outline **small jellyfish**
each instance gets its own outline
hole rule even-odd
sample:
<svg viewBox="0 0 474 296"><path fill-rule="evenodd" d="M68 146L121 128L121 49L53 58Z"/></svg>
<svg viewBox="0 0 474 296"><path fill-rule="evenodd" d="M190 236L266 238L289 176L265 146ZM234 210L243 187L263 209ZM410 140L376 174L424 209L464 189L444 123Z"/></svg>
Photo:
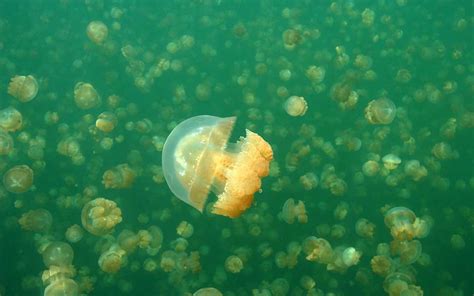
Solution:
<svg viewBox="0 0 474 296"><path fill-rule="evenodd" d="M371 222L364 218L361 218L356 221L355 229L358 236L365 238L372 238L374 234L375 226L375 224L371 223Z"/></svg>
<svg viewBox="0 0 474 296"><path fill-rule="evenodd" d="M401 162L401 160L397 155L391 154L386 154L382 159L384 166L387 170L394 170L398 167Z"/></svg>
<svg viewBox="0 0 474 296"><path fill-rule="evenodd" d="M317 238L313 236L309 236L304 240L302 245L303 251L306 255L306 259L309 261L313 261L325 264L327 264L333 261L335 255L333 250L329 242L322 238Z"/></svg>
<svg viewBox="0 0 474 296"><path fill-rule="evenodd" d="M374 160L368 160L368 161L364 163L362 167L362 171L365 176L372 177L376 175L379 171L380 167L378 162Z"/></svg>
<svg viewBox="0 0 474 296"><path fill-rule="evenodd" d="M38 92L38 84L36 80L31 74L27 76L14 76L11 80L8 86L8 93L17 99L21 102L28 102L34 99Z"/></svg>
<svg viewBox="0 0 474 296"><path fill-rule="evenodd" d="M52 222L52 216L50 212L44 209L38 209L36 210L32 210L24 213L18 221L22 229L29 231L38 232L47 232L51 228Z"/></svg>
<svg viewBox="0 0 474 296"><path fill-rule="evenodd" d="M237 144L227 143L235 121L236 117L223 118L204 115L188 119L176 126L165 142L162 155L163 171L168 185L173 193L182 200L202 212L210 190L219 196L213 207L212 213L233 218L237 217L250 207L255 193L260 190L261 184L260 178L267 176L269 172L269 164L273 157L272 147L256 133L246 130L246 138L241 137Z"/></svg>
<svg viewBox="0 0 474 296"><path fill-rule="evenodd" d="M91 41L97 44L100 44L104 42L108 35L108 29L106 25L103 22L99 21L91 21L88 25L86 31L87 35Z"/></svg>
<svg viewBox="0 0 474 296"><path fill-rule="evenodd" d="M308 108L308 105L306 101L303 97L297 96L290 96L285 102L283 106L288 115L295 117L298 116L303 116L306 112Z"/></svg>
<svg viewBox="0 0 474 296"><path fill-rule="evenodd" d="M120 208L117 207L116 203L110 200L103 198L97 198L84 205L81 216L82 225L87 231L95 235L99 236L107 234L112 231L115 226L122 221L121 212Z"/></svg>
<svg viewBox="0 0 474 296"><path fill-rule="evenodd" d="M60 278L54 281L53 281L45 288L44 292L44 296L55 296L62 295L73 296L77 296L81 295L79 292L79 287L75 281L71 279L67 278Z"/></svg>
<svg viewBox="0 0 474 296"><path fill-rule="evenodd" d="M29 166L25 165L17 165L10 169L4 174L3 179L3 183L6 190L12 193L23 193L27 191L32 187L33 183L33 175L34 177L33 171Z"/></svg>
<svg viewBox="0 0 474 296"><path fill-rule="evenodd" d="M7 108L0 110L0 130L3 129L4 131L11 132L15 131L21 128L23 120L22 115L19 111L12 107L7 107Z"/></svg>
<svg viewBox="0 0 474 296"><path fill-rule="evenodd" d="M394 103L390 100L386 98L379 98L381 99L372 100L365 109L365 116L368 122L372 124L390 124L394 120L396 113L396 107Z"/></svg>
<svg viewBox="0 0 474 296"><path fill-rule="evenodd" d="M101 98L94 87L90 83L78 82L74 88L74 99L77 106L81 109L87 110L99 106L101 103Z"/></svg>
<svg viewBox="0 0 474 296"><path fill-rule="evenodd" d="M100 114L99 115L97 119L95 124L97 128L103 132L108 133L112 131L117 125L118 119L117 121L117 117L114 113L107 111Z"/></svg>
<svg viewBox="0 0 474 296"><path fill-rule="evenodd" d="M194 293L193 292L192 296L223 296L223 295L220 291L215 288L211 287L206 287L208 288L202 288L198 290Z"/></svg>
<svg viewBox="0 0 474 296"><path fill-rule="evenodd" d="M230 255L225 261L225 270L231 273L238 273L242 270L244 266L242 261L241 258L235 255Z"/></svg>
<svg viewBox="0 0 474 296"><path fill-rule="evenodd" d="M98 263L101 270L107 273L115 273L119 271L122 266L125 262L125 258L126 252L117 245L113 245L103 253L101 255L99 258Z"/></svg>
<svg viewBox="0 0 474 296"><path fill-rule="evenodd" d="M66 230L65 236L68 241L72 243L76 243L80 241L83 237L84 233L83 229L79 225L75 224L71 226Z"/></svg>
<svg viewBox="0 0 474 296"><path fill-rule="evenodd" d="M102 183L104 184L105 188L110 189L108 188L117 189L130 188L133 184L136 175L133 169L127 164L120 164L115 167L104 172L103 177Z"/></svg>
<svg viewBox="0 0 474 296"><path fill-rule="evenodd" d="M14 144L13 139L8 133L4 131L0 128L0 155L6 155L13 151L14 147Z"/></svg>
<svg viewBox="0 0 474 296"><path fill-rule="evenodd" d="M389 228L394 239L399 240L412 240L416 233L413 225L416 219L415 213L409 209L405 207L394 207L389 210L385 215L384 219L385 225Z"/></svg>
<svg viewBox="0 0 474 296"><path fill-rule="evenodd" d="M385 276L389 274L394 268L394 265L391 258L389 256L383 255L377 255L372 258L370 262L372 271L377 274L381 276Z"/></svg>
<svg viewBox="0 0 474 296"><path fill-rule="evenodd" d="M193 225L186 221L182 221L178 226L176 230L178 235L182 236L184 238L188 238L192 236L194 231L194 229Z"/></svg>
<svg viewBox="0 0 474 296"><path fill-rule="evenodd" d="M67 266L71 265L73 260L74 254L72 247L68 244L64 242L56 241L58 242L53 242L49 244L43 252L43 260L44 264L48 267L53 266Z"/></svg>
<svg viewBox="0 0 474 296"><path fill-rule="evenodd" d="M291 198L287 200L283 206L280 216L285 222L289 224L293 224L296 220L300 223L307 223L308 219L304 203L301 201L297 201L299 202L295 203L294 199Z"/></svg>

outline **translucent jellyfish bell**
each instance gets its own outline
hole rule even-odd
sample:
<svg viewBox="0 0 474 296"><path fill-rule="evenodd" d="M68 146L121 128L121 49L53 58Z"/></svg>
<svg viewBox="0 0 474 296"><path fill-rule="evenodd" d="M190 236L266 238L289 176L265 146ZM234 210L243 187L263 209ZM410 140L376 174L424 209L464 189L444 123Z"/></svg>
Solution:
<svg viewBox="0 0 474 296"><path fill-rule="evenodd" d="M218 197L213 209L214 213L231 217L236 217L249 207L252 202L254 193L260 189L260 178L268 175L270 162L273 156L272 150L269 144L258 135L247 130L247 136L240 139L237 144L228 145L228 140L235 122L236 117L221 118L213 116L201 115L186 120L176 126L167 139L163 148L162 161L164 176L172 192L180 199L202 212L208 197L209 191L213 191Z"/></svg>

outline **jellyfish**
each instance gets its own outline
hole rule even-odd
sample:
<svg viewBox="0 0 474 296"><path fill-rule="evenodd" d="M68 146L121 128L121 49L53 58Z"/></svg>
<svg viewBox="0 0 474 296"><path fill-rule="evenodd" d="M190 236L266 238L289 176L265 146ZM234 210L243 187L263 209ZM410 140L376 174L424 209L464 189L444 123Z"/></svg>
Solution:
<svg viewBox="0 0 474 296"><path fill-rule="evenodd" d="M33 170L29 166L25 165L17 165L10 169L4 174L3 179L3 184L6 190L12 193L23 193L28 191L32 187L34 175Z"/></svg>
<svg viewBox="0 0 474 296"><path fill-rule="evenodd" d="M390 100L386 98L382 98L370 101L368 105L365 109L365 116L368 122L372 124L390 124L394 120L396 113L396 107L394 103Z"/></svg>
<svg viewBox="0 0 474 296"><path fill-rule="evenodd" d="M117 205L114 201L108 200L104 198L97 198L92 200L85 204L82 210L81 219L83 227L89 232L95 235L100 236L107 234L113 230L116 225L122 221L121 212Z"/></svg>
<svg viewBox="0 0 474 296"><path fill-rule="evenodd" d="M26 76L14 76L8 86L8 94L9 94L16 98L21 102L28 102L34 99L38 92L38 84L35 78L31 74Z"/></svg>
<svg viewBox="0 0 474 296"><path fill-rule="evenodd" d="M91 21L88 25L86 31L88 38L93 42L97 44L100 44L104 42L107 37L108 33L108 29L106 25L103 22L99 21Z"/></svg>
<svg viewBox="0 0 474 296"><path fill-rule="evenodd" d="M283 106L285 110L289 115L294 117L299 116L303 116L306 112L308 108L308 105L306 101L303 97L297 96L290 96L285 102Z"/></svg>
<svg viewBox="0 0 474 296"><path fill-rule="evenodd" d="M267 176L269 172L269 164L273 157L272 147L256 133L246 130L246 137L241 137L237 143L227 143L236 119L235 117L222 118L206 115L201 115L186 120L175 127L165 142L162 155L163 169L166 181L172 192L180 199L202 212L208 198L209 191L215 193L218 198L213 207L212 213L233 218L237 217L250 207L255 193L260 190L261 184L260 178Z"/></svg>

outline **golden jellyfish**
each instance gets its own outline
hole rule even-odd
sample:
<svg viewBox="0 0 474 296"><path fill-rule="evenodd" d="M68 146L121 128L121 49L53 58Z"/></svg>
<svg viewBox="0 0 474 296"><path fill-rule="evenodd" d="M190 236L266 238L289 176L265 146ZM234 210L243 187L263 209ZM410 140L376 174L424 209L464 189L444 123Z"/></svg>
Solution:
<svg viewBox="0 0 474 296"><path fill-rule="evenodd" d="M99 21L91 21L88 25L86 31L88 38L93 42L97 44L100 44L104 42L108 35L108 29L106 25L103 22Z"/></svg>
<svg viewBox="0 0 474 296"><path fill-rule="evenodd" d="M390 124L394 119L396 115L396 107L394 103L390 100L386 98L382 98L370 101L368 105L365 109L365 117L369 123L374 124Z"/></svg>
<svg viewBox="0 0 474 296"><path fill-rule="evenodd" d="M299 202L295 203L294 199L291 198L287 200L283 206L280 216L285 222L289 224L293 224L296 220L300 223L307 223L308 219L304 203L301 201L297 201Z"/></svg>
<svg viewBox="0 0 474 296"><path fill-rule="evenodd" d="M115 273L119 271L122 266L125 262L125 258L126 252L116 245L112 245L110 248L103 253L101 255L99 258L98 263L101 270L107 273Z"/></svg>
<svg viewBox="0 0 474 296"><path fill-rule="evenodd" d="M306 259L309 261L313 261L325 264L328 264L334 260L334 252L329 242L322 238L317 238L313 236L309 236L303 241L302 246L303 251L306 255Z"/></svg>
<svg viewBox="0 0 474 296"><path fill-rule="evenodd" d="M32 187L34 174L32 169L26 165L17 165L10 169L4 174L3 179L3 183L6 190L12 193L23 193L27 191Z"/></svg>
<svg viewBox="0 0 474 296"><path fill-rule="evenodd" d="M95 123L96 127L100 130L106 133L108 133L112 131L117 125L118 119L117 121L117 117L114 113L107 111L100 114L99 115Z"/></svg>
<svg viewBox="0 0 474 296"><path fill-rule="evenodd" d="M110 189L108 188L117 189L130 188L133 184L136 175L133 169L127 164L120 164L115 167L104 172L103 177L102 183L104 184L105 188Z"/></svg>
<svg viewBox="0 0 474 296"><path fill-rule="evenodd" d="M194 231L194 229L193 225L186 221L183 221L178 225L177 230L177 234L184 238L188 238L191 237Z"/></svg>
<svg viewBox="0 0 474 296"><path fill-rule="evenodd" d="M273 157L272 147L256 133L246 130L246 137L241 137L236 144L227 143L236 119L235 117L221 118L213 116L201 115L186 120L175 127L165 142L162 155L163 171L168 185L175 196L202 212L208 197L209 191L214 192L218 198L213 207L212 212L216 214L233 218L237 217L250 207L255 193L261 189L261 178L267 176L269 172L269 165Z"/></svg>
<svg viewBox="0 0 474 296"><path fill-rule="evenodd" d="M71 265L73 260L74 254L72 247L68 243L58 241L50 243L42 253L44 265L48 267L53 266L67 266Z"/></svg>
<svg viewBox="0 0 474 296"><path fill-rule="evenodd" d="M4 129L3 130L8 132L12 132L17 130L21 128L23 120L22 115L18 110L12 107L7 107L7 108L0 110L0 130Z"/></svg>
<svg viewBox="0 0 474 296"><path fill-rule="evenodd" d="M44 209L38 209L36 210L32 210L24 213L18 221L22 229L29 231L38 232L47 232L51 228L52 222L52 216L50 212Z"/></svg>
<svg viewBox="0 0 474 296"><path fill-rule="evenodd" d="M389 256L383 255L377 255L372 258L370 262L372 271L378 275L382 276L386 276L387 275L393 270L394 266L392 260Z"/></svg>
<svg viewBox="0 0 474 296"><path fill-rule="evenodd" d="M400 257L400 263L407 265L416 262L420 257L422 253L422 246L419 240L405 241L400 241L394 240L391 244L391 249L392 253Z"/></svg>
<svg viewBox="0 0 474 296"><path fill-rule="evenodd" d="M74 99L76 104L79 108L84 110L91 109L100 105L101 103L101 98L94 87L89 83L79 82L75 85L74 92Z"/></svg>
<svg viewBox="0 0 474 296"><path fill-rule="evenodd" d="M394 207L387 211L384 218L385 225L389 228L394 239L399 240L411 240L415 235L415 230L413 226L416 219L415 213L409 209L405 207Z"/></svg>
<svg viewBox="0 0 474 296"><path fill-rule="evenodd" d="M308 105L306 101L303 97L297 96L290 96L285 102L283 106L288 115L295 117L298 116L303 116L306 112L308 108Z"/></svg>
<svg viewBox="0 0 474 296"><path fill-rule="evenodd" d="M27 76L14 76L11 80L8 86L8 93L17 99L21 102L28 102L34 99L38 92L38 84L36 80L31 74Z"/></svg>
<svg viewBox="0 0 474 296"><path fill-rule="evenodd" d="M13 151L14 147L14 144L13 139L8 133L4 131L0 128L0 155L6 155Z"/></svg>
<svg viewBox="0 0 474 296"><path fill-rule="evenodd" d="M225 261L225 270L231 273L238 273L244 268L243 263L241 258L235 255L230 255Z"/></svg>
<svg viewBox="0 0 474 296"><path fill-rule="evenodd" d="M399 165L401 163L401 159L396 155L392 154L386 154L382 159L383 164L386 169L389 170L395 170Z"/></svg>
<svg viewBox="0 0 474 296"><path fill-rule="evenodd" d="M362 167L362 171L365 176L371 177L375 176L379 172L380 166L378 162L374 160L368 160L368 161L364 163Z"/></svg>
<svg viewBox="0 0 474 296"><path fill-rule="evenodd" d="M310 172L300 176L299 181L303 188L308 191L313 189L317 187L319 183L319 179L316 174Z"/></svg>
<svg viewBox="0 0 474 296"><path fill-rule="evenodd" d="M208 288L202 288L198 290L194 293L193 292L192 296L223 296L223 295L220 291L215 288L211 287L206 287Z"/></svg>
<svg viewBox="0 0 474 296"><path fill-rule="evenodd" d="M118 208L115 202L104 198L97 198L84 205L81 215L82 224L85 229L92 234L99 236L107 234L112 231L115 226L122 221L121 212L120 208Z"/></svg>
<svg viewBox="0 0 474 296"><path fill-rule="evenodd" d="M62 295L73 296L77 296L81 295L79 292L79 287L77 283L73 280L69 278L60 278L58 279L53 281L45 288L44 292L44 296L57 296Z"/></svg>
<svg viewBox="0 0 474 296"><path fill-rule="evenodd" d="M365 238L372 238L374 234L375 226L375 224L371 223L371 222L364 218L361 218L356 221L355 229L358 236Z"/></svg>
<svg viewBox="0 0 474 296"><path fill-rule="evenodd" d="M76 243L80 241L83 237L84 233L83 229L79 225L75 224L67 228L65 235L67 241L72 243Z"/></svg>

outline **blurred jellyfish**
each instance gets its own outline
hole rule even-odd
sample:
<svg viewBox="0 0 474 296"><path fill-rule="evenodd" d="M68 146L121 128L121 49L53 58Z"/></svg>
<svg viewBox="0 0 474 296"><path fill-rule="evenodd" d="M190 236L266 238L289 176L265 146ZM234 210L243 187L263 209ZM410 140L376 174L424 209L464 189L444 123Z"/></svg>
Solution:
<svg viewBox="0 0 474 296"><path fill-rule="evenodd" d="M99 258L98 263L101 270L107 273L115 273L119 271L122 266L125 262L125 258L126 252L119 247L119 246L114 244L110 248L103 252Z"/></svg>
<svg viewBox="0 0 474 296"><path fill-rule="evenodd" d="M91 84L82 82L78 82L74 88L74 99L77 106L81 109L87 110L99 106L101 103L101 98L95 89Z"/></svg>
<svg viewBox="0 0 474 296"><path fill-rule="evenodd" d="M103 22L99 21L91 21L88 25L86 31L87 35L91 41L97 44L100 44L104 42L108 35L108 29L106 25Z"/></svg>
<svg viewBox="0 0 474 296"><path fill-rule="evenodd" d="M97 198L84 205L81 216L82 224L85 229L92 234L100 236L108 233L112 231L115 226L122 221L121 212L120 208L117 207L116 203L110 200L103 198Z"/></svg>
<svg viewBox="0 0 474 296"><path fill-rule="evenodd" d="M33 76L29 75L27 76L14 76L11 80L8 86L8 93L17 99L21 102L29 102L35 98L38 92L38 84L36 80Z"/></svg>
<svg viewBox="0 0 474 296"><path fill-rule="evenodd" d="M387 154L382 158L382 162L383 162L385 168L389 170L394 170L398 167L401 162L401 159L397 156L393 154Z"/></svg>
<svg viewBox="0 0 474 296"><path fill-rule="evenodd" d="M232 256L227 257L225 261L225 266L224 264L226 271L227 271L231 273L238 273L242 270L244 266L242 261L239 257L235 255L230 255Z"/></svg>
<svg viewBox="0 0 474 296"><path fill-rule="evenodd" d="M386 98L381 98L376 100L372 100L365 109L365 116L368 122L372 124L390 124L394 120L396 113L396 107L394 103L390 100Z"/></svg>
<svg viewBox="0 0 474 296"><path fill-rule="evenodd" d="M283 106L285 110L290 116L295 116L293 117L299 116L303 116L306 112L308 108L307 102L306 101L303 97L297 96L290 96L285 102Z"/></svg>
<svg viewBox="0 0 474 296"><path fill-rule="evenodd" d="M8 132L15 131L21 128L22 127L23 119L22 115L19 111L12 107L8 107L0 110L0 130L4 129L3 130Z"/></svg>
<svg viewBox="0 0 474 296"><path fill-rule="evenodd" d="M80 241L83 238L84 232L83 230L79 225L75 224L71 226L66 230L65 236L68 241L72 243L76 243Z"/></svg>
<svg viewBox="0 0 474 296"><path fill-rule="evenodd" d="M58 242L53 242L48 245L42 254L43 256L43 261L46 266L49 267L53 265L56 266L67 266L71 265L73 260L74 254L72 247L68 244L64 242Z"/></svg>
<svg viewBox="0 0 474 296"><path fill-rule="evenodd" d="M179 198L202 212L210 190L219 196L213 207L213 213L233 218L238 216L251 205L254 193L260 189L261 185L260 178L269 175L269 164L273 157L273 153L269 144L258 135L248 130L245 138L241 138L238 143L234 144L227 143L236 117L222 118L204 115L191 118L177 125L167 139L162 152L163 171L167 182L172 192Z"/></svg>
<svg viewBox="0 0 474 296"><path fill-rule="evenodd" d="M13 151L14 147L14 144L13 139L8 133L4 131L0 128L0 155L6 155Z"/></svg>
<svg viewBox="0 0 474 296"><path fill-rule="evenodd" d="M133 184L136 175L133 169L127 164L120 164L115 167L104 172L102 182L107 190L108 188L117 189L130 188Z"/></svg>
<svg viewBox="0 0 474 296"><path fill-rule="evenodd" d="M95 124L97 128L98 129L106 133L108 133L112 131L116 126L118 121L117 117L114 113L106 111L107 112L102 112L98 117Z"/></svg>
<svg viewBox="0 0 474 296"><path fill-rule="evenodd" d="M405 207L394 207L389 210L385 215L384 220L385 224L391 231L392 236L397 240L411 240L415 235L415 231L413 225L415 221L416 217L415 213L409 209Z"/></svg>
<svg viewBox="0 0 474 296"><path fill-rule="evenodd" d="M280 214L281 219L283 219L286 223L291 224L293 224L296 220L300 223L307 223L308 218L305 207L304 203L301 201L297 201L299 202L295 203L294 199L290 198L285 203Z"/></svg>
<svg viewBox="0 0 474 296"><path fill-rule="evenodd" d="M79 292L79 287L77 283L73 280L68 278L57 278L59 279L53 281L45 288L44 292L44 296L57 296L62 295L73 296L77 296L81 295Z"/></svg>
<svg viewBox="0 0 474 296"><path fill-rule="evenodd" d="M22 229L29 231L40 232L48 232L51 227L52 223L52 216L50 212L44 209L38 209L36 210L32 210L24 213L18 221Z"/></svg>
<svg viewBox="0 0 474 296"><path fill-rule="evenodd" d="M223 295L220 291L215 288L211 287L207 287L209 288L202 288L198 290L194 293L193 292L192 296L223 296Z"/></svg>
<svg viewBox="0 0 474 296"><path fill-rule="evenodd" d="M29 166L25 165L17 165L10 169L4 174L3 179L3 183L6 190L12 193L23 193L27 191L32 187L33 183L33 170Z"/></svg>

